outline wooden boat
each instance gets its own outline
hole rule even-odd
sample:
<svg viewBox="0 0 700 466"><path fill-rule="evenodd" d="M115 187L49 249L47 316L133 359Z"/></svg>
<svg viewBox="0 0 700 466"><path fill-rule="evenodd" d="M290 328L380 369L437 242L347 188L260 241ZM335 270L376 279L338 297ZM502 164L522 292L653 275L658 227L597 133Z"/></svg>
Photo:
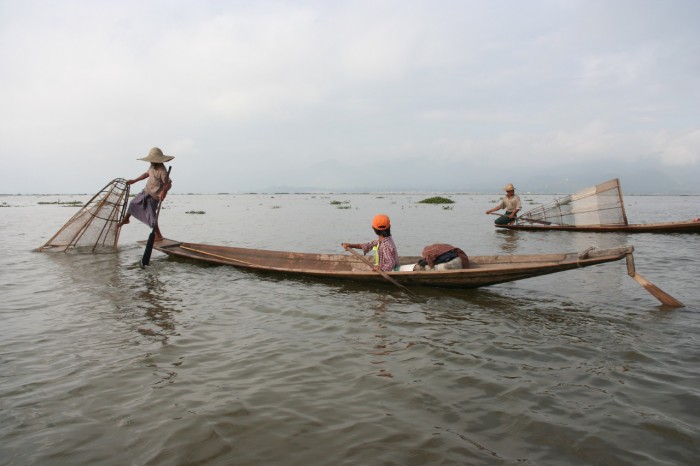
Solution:
<svg viewBox="0 0 700 466"><path fill-rule="evenodd" d="M638 224L616 225L565 225L529 223L525 219L523 222L506 225L495 225L498 227L513 230L538 231L568 231L591 232L613 232L636 233L700 233L700 222L692 220L684 221Z"/></svg>
<svg viewBox="0 0 700 466"><path fill-rule="evenodd" d="M405 271L387 272L394 279L405 286L431 286L457 288L472 288L491 285L619 260L632 253L632 245L619 248L598 250L592 249L578 253L516 255L470 256L469 268L465 269L437 271ZM177 242L168 239L154 243L154 249L169 255L212 264L230 265L239 268L301 276L331 278L367 282L386 283L383 276L371 270L365 262L351 255L290 252L241 248L194 243ZM401 265L416 263L421 257L404 256L400 258Z"/></svg>
<svg viewBox="0 0 700 466"><path fill-rule="evenodd" d="M659 289L636 272L634 267L633 246L605 249L589 248L581 252L547 254L470 256L469 268L464 269L448 270L377 272L373 271L364 257L357 255L290 252L253 249L182 242L166 239L154 243L153 248L170 256L211 264L227 265L243 269L294 276L344 280L372 283L394 283L403 289L407 286L421 286L468 289L525 279L620 260L626 258L628 274L664 304L674 307L683 307L682 303ZM417 256L402 256L399 264L414 264L421 258Z"/></svg>
<svg viewBox="0 0 700 466"><path fill-rule="evenodd" d="M619 232L632 233L700 233L700 221L696 219L681 221L641 224L630 224L627 219L619 179L613 179L542 205L522 214L512 224L500 225L496 224L497 227L514 230L541 231Z"/></svg>

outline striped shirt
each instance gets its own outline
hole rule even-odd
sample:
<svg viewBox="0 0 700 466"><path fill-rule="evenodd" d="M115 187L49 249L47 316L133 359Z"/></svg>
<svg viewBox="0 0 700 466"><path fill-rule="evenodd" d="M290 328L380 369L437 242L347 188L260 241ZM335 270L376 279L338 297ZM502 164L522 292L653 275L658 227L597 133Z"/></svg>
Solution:
<svg viewBox="0 0 700 466"><path fill-rule="evenodd" d="M399 265L399 258L396 246L391 236L383 238L382 241L375 240L361 245L363 251L365 255L379 243L378 251L379 257L379 268L383 271L391 271Z"/></svg>

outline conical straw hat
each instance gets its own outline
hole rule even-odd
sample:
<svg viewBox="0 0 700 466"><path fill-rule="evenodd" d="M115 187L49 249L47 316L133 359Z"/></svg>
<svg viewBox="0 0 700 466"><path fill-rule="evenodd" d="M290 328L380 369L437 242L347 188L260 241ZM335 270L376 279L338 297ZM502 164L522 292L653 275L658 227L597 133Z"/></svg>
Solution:
<svg viewBox="0 0 700 466"><path fill-rule="evenodd" d="M149 152L147 157L140 158L137 160L141 160L153 163L163 163L174 159L174 156L164 155L161 149L157 147L153 147Z"/></svg>

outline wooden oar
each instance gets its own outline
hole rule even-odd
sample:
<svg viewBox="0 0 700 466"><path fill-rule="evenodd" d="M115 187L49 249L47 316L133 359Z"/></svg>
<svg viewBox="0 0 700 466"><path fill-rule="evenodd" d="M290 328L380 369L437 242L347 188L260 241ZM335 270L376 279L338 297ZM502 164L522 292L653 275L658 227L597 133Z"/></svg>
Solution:
<svg viewBox="0 0 700 466"><path fill-rule="evenodd" d="M633 256L631 252L626 254L626 259L628 274L647 291L663 304L672 307L684 307L684 304L674 298L665 292L636 272Z"/></svg>
<svg viewBox="0 0 700 466"><path fill-rule="evenodd" d="M403 285L395 280L385 272L379 269L375 270L373 264L365 257L357 252L352 248L348 248L347 250L357 257L363 262L369 266L372 270L377 272L383 276L387 280L403 290L408 294L415 297L416 295Z"/></svg>
<svg viewBox="0 0 700 466"><path fill-rule="evenodd" d="M526 217L516 217L512 219L514 220L512 221L518 220L526 222L537 223L547 225L551 225L552 223L553 222L548 222L546 221L533 219ZM500 217L506 215L493 212L490 212L491 215L495 215Z"/></svg>
<svg viewBox="0 0 700 466"><path fill-rule="evenodd" d="M158 225L158 220L160 211L162 204L162 198L158 204L154 226L148 238L144 252L143 256L139 264L141 268L144 268L150 264L150 260L155 239L155 232ZM172 167L171 165L168 169L168 181Z"/></svg>

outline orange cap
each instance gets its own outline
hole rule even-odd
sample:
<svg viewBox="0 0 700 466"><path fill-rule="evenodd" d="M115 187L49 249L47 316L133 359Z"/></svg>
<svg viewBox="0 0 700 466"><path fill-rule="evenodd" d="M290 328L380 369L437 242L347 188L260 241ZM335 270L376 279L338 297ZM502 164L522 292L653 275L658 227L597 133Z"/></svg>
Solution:
<svg viewBox="0 0 700 466"><path fill-rule="evenodd" d="M381 230L385 230L389 229L391 225L390 220L388 216L384 214L379 214L374 217L372 225L374 229Z"/></svg>

